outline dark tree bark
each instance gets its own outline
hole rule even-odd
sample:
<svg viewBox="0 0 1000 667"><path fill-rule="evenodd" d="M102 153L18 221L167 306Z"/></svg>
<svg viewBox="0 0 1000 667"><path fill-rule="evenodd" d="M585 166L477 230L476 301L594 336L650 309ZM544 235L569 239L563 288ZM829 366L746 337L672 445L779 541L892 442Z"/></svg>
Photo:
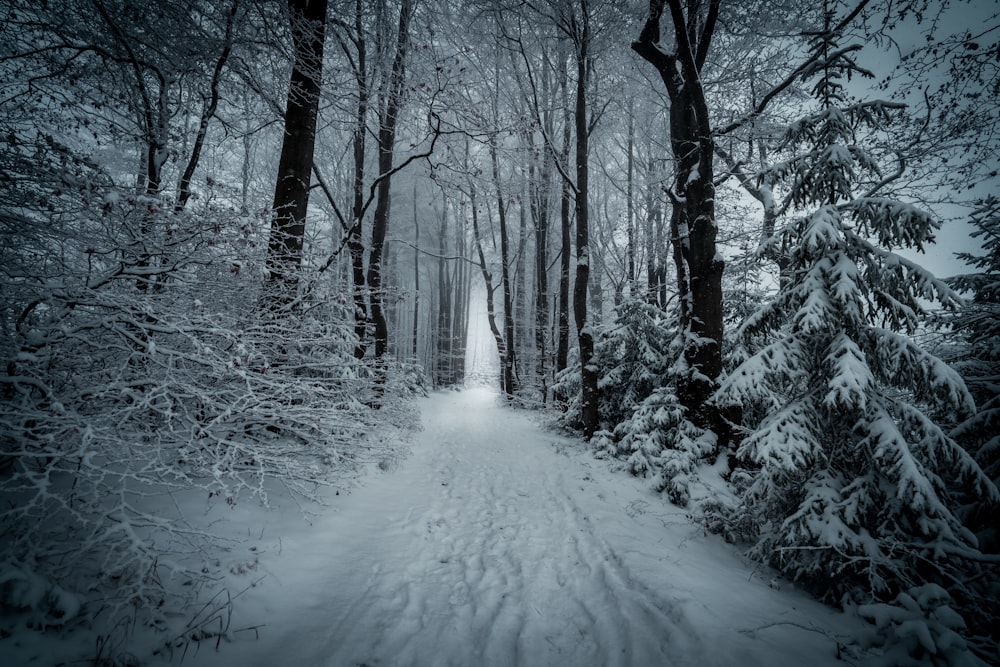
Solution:
<svg viewBox="0 0 1000 667"><path fill-rule="evenodd" d="M380 120L378 161L380 178L373 222L372 242L369 256L367 281L370 292L370 314L374 327L374 357L380 360L386 352L388 341L388 329L384 311L384 295L382 289L382 254L389 220L390 193L397 122L403 95L406 57L409 41L409 25L413 11L413 1L401 0L395 55L384 94L383 108Z"/></svg>
<svg viewBox="0 0 1000 667"><path fill-rule="evenodd" d="M285 129L274 195L267 264L271 281L281 281L289 288L296 286L301 262L312 171L319 100L322 80L322 69L327 0L288 0L290 27L295 55L290 80L284 124Z"/></svg>
<svg viewBox="0 0 1000 667"><path fill-rule="evenodd" d="M528 239L528 208L527 204L526 183L523 183L519 199L518 214L519 218L518 243L514 275L514 288L513 292L514 306L514 334L518 347L514 358L515 364L514 373L520 385L520 378L527 372L526 365L533 351L530 344L530 321L528 315L531 307L530 290L526 289L526 263Z"/></svg>
<svg viewBox="0 0 1000 667"><path fill-rule="evenodd" d="M693 423L717 434L719 449L727 448L730 437L730 427L721 409L709 403L722 370L723 311L722 304L722 278L724 263L716 249L717 227L714 208L714 144L708 109L700 75L707 56L718 17L719 0L687 4L687 15L680 0L651 0L649 16L633 49L656 68L666 88L670 100L669 129L676 177L670 193L672 204L670 229L680 302L682 329L685 335L684 357L687 371L677 379L678 396ZM669 22L673 29L675 49L673 53L667 53L659 47L661 18L665 8L669 10Z"/></svg>
<svg viewBox="0 0 1000 667"><path fill-rule="evenodd" d="M629 288L629 295L634 298L635 292L636 269L635 264L636 255L635 246L635 217L634 194L634 150L635 138L634 103L630 102L627 121L627 190L626 194L627 202L627 245L626 249L627 263L627 280Z"/></svg>
<svg viewBox="0 0 1000 667"><path fill-rule="evenodd" d="M466 322L468 318L469 296L465 289L468 282L468 264L460 259L455 264L452 274L453 296L452 295L453 312L451 320L451 362L449 369L452 384L460 384L465 378L465 364ZM455 215L455 257L465 258L465 233L459 217Z"/></svg>
<svg viewBox="0 0 1000 667"><path fill-rule="evenodd" d="M512 287L510 277L510 259L509 238L507 226L506 205L500 180L499 163L495 137L490 142L489 146L494 184L496 191L500 233L501 259L501 285L503 297L504 317L503 322L504 352L501 357L502 388L508 397L512 397L516 389L514 371L515 357L514 316L513 308Z"/></svg>
<svg viewBox="0 0 1000 667"><path fill-rule="evenodd" d="M351 258L352 296L354 305L355 333L358 342L355 348L355 358L362 359L366 352L368 313L364 256L364 247L362 239L365 210L365 172L367 123L369 100L367 61L367 47L362 22L363 0L356 0L353 34L350 40L354 46L356 60L349 56L348 60L354 62L354 74L358 92L358 99L352 143L354 168L352 187L352 205L351 226L348 231L346 244ZM347 46L342 41L342 47L346 52ZM350 30L346 25L340 24L346 30Z"/></svg>
<svg viewBox="0 0 1000 667"><path fill-rule="evenodd" d="M579 0L581 10L576 42L577 83L575 109L576 147L576 272L573 293L573 310L578 333L582 383L581 419L584 437L588 439L598 430L598 370L592 363L594 348L593 330L587 314L587 296L591 257L589 242L589 211L588 192L589 170L588 160L589 146L589 130L586 89L590 66L589 53L590 39L589 10L587 0Z"/></svg>
<svg viewBox="0 0 1000 667"><path fill-rule="evenodd" d="M465 226L461 222L461 218L456 218L456 255L460 258L455 268L456 275L455 284L455 314L453 318L453 335L454 339L453 352L453 381L457 384L463 382L465 377L465 359L468 336L470 263L466 260L467 252L467 242Z"/></svg>
<svg viewBox="0 0 1000 667"><path fill-rule="evenodd" d="M535 277L536 283L535 316L536 375L539 383L543 405L547 400L548 387L547 376L547 356L548 352L547 341L549 323L548 312L548 256L549 196L551 185L551 167L546 150L540 166L541 176L540 183L536 183L534 178L531 179L531 199L532 215L535 227ZM550 126L551 112L546 111L546 125Z"/></svg>
<svg viewBox="0 0 1000 667"><path fill-rule="evenodd" d="M560 194L560 269L557 326L557 342L556 373L563 371L568 365L569 331L569 301L571 234L572 219L571 214L571 184L567 179L563 179ZM562 66L560 84L565 112L563 123L563 138L560 161L569 170L569 155L573 123L568 101L568 76L565 58L561 58Z"/></svg>
<svg viewBox="0 0 1000 667"><path fill-rule="evenodd" d="M420 303L420 293L419 246L420 238L419 219L417 213L417 197L416 184L414 183L412 196L414 231L414 246L413 251L414 273L414 289L413 310L412 333L412 358L415 363L418 358L419 309Z"/></svg>
<svg viewBox="0 0 1000 667"><path fill-rule="evenodd" d="M495 293L496 287L493 283L493 277L488 267L482 245L482 241L478 218L478 210L475 186L471 186L469 193L474 242L476 246L480 269L486 291L488 323L496 344L502 369L506 367L504 361L507 353L504 338L497 325L495 310ZM501 388L508 396L513 393L512 382L501 372Z"/></svg>
<svg viewBox="0 0 1000 667"><path fill-rule="evenodd" d="M436 343L437 351L434 372L434 387L440 387L452 384L451 371L452 365L451 361L452 349L451 341L452 323L452 293L453 289L451 273L447 261L448 249L447 230L448 204L447 199L443 204L440 216L438 231L438 314L436 328Z"/></svg>

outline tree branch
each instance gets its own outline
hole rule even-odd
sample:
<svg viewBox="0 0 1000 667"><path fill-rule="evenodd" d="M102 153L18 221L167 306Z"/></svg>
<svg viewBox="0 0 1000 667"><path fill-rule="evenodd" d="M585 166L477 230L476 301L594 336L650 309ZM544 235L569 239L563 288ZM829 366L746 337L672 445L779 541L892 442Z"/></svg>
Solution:
<svg viewBox="0 0 1000 667"><path fill-rule="evenodd" d="M459 255L446 255L434 253L423 249L413 243L403 239L394 238L390 238L385 241L403 244L425 255L439 259L448 260L458 260L463 261L478 267L480 266L478 262L465 256Z"/></svg>
<svg viewBox="0 0 1000 667"><path fill-rule="evenodd" d="M541 106L538 99L537 90L532 68L520 37L516 38L507 33L506 27L500 26L504 38L517 45L519 53L524 61L532 98L532 105L544 145L553 158L553 162L560 176L573 192L574 196L578 194L578 190L575 181L571 179L560 159L560 155L546 129L541 113Z"/></svg>
<svg viewBox="0 0 1000 667"><path fill-rule="evenodd" d="M344 231L348 231L349 227L336 202L331 190L322 175L318 167L314 162L312 166L313 172L317 179L319 185L324 193Z"/></svg>
<svg viewBox="0 0 1000 667"><path fill-rule="evenodd" d="M722 129L715 132L716 136L721 136L729 133L758 118L766 109L773 98L785 90L804 72L817 62L822 54L818 52L801 64L787 76L784 80L769 91L751 112ZM869 2L871 0L860 0L853 10L833 28L828 32L833 33L840 32L855 19ZM839 56L862 48L861 45L852 45L840 50L833 56Z"/></svg>
<svg viewBox="0 0 1000 667"><path fill-rule="evenodd" d="M719 13L719 0L711 0L708 13L697 47L697 51L695 55L695 64L699 73L704 66L715 29Z"/></svg>
<svg viewBox="0 0 1000 667"><path fill-rule="evenodd" d="M352 227L348 229L344 219L334 205L338 217L347 232L338 249L329 255L328 259L318 268L317 273L325 272L343 249L354 232L358 227L371 204L376 198L378 185L384 180L399 172L416 160L428 158L432 155L438 138L442 135L441 129L441 120L437 113L431 112L430 117L435 121L431 143L427 150L421 153L412 155L400 164L388 171L380 175L374 180L369 189L369 197L363 206L360 214L356 219ZM321 180L321 185L332 203L332 198ZM314 163L313 171L319 178L319 174Z"/></svg>
<svg viewBox="0 0 1000 667"><path fill-rule="evenodd" d="M180 211L184 209L191 195L190 184L198 164L210 121L215 115L218 106L219 96L219 85L222 73L231 52L233 41L233 27L240 0L234 0L226 17L223 49L216 63L210 83L210 100L204 108L200 119L198 132L187 165L179 183L179 188L178 200L175 206L175 211Z"/></svg>

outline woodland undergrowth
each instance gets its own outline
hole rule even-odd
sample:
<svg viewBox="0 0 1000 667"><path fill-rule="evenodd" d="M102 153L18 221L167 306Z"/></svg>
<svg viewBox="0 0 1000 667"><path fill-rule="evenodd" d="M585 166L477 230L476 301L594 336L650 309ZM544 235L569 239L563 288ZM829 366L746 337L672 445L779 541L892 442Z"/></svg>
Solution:
<svg viewBox="0 0 1000 667"><path fill-rule="evenodd" d="M305 513L315 512L328 488L348 486L362 469L398 457L399 437L414 421L408 396L420 390L420 370L391 367L377 378L368 363L354 359L353 316L336 285L303 279L292 298L267 282L262 270L267 221L222 205L177 212L170 201L119 190L99 167L48 137L12 136L2 154L3 198L0 219L0 298L4 367L0 382L0 606L39 631L81 629L101 638L102 653L138 626L172 630L171 621L212 600L231 599L238 591L223 590L214 554L228 545L193 507L297 503Z"/></svg>

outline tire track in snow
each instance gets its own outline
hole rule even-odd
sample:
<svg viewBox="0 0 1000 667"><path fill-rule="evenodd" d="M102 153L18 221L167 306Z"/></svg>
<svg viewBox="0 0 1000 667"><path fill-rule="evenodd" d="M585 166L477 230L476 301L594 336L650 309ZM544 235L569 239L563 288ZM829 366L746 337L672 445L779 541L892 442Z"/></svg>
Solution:
<svg viewBox="0 0 1000 667"><path fill-rule="evenodd" d="M574 500L582 472L579 462L559 454L527 418L501 409L492 395L474 391L427 403L439 409L424 413L424 431L413 446L412 474L399 481L398 493L424 497L425 503L386 523L385 552L371 579L358 590L329 637L329 665L597 665L620 666L700 663L701 648L681 612L666 599L638 583Z"/></svg>

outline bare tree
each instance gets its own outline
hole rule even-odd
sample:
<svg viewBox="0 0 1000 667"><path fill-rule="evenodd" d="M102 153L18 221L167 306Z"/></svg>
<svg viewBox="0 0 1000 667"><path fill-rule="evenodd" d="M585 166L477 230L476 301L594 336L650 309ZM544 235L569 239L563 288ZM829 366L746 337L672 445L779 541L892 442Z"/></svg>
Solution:
<svg viewBox="0 0 1000 667"><path fill-rule="evenodd" d="M507 220L507 211L508 205L505 200L503 186L500 181L500 169L496 143L498 138L494 134L489 143L489 148L493 180L495 186L500 239L501 263L501 284L503 303L503 324L504 352L501 356L502 387L507 397L512 397L516 389L515 376L515 336L513 296L510 273L510 262L511 256Z"/></svg>
<svg viewBox="0 0 1000 667"><path fill-rule="evenodd" d="M322 70L327 4L327 0L288 0L289 24L295 55L290 77L284 126L285 130L274 194L268 258L268 268L271 281L281 281L290 289L297 284L302 255L315 145L317 119L322 82Z"/></svg>
<svg viewBox="0 0 1000 667"><path fill-rule="evenodd" d="M353 26L334 18L333 23L337 28L335 35L339 45L350 65L357 88L357 98L352 139L353 176L351 192L351 217L346 232L346 244L351 260L352 293L355 323L355 335L358 341L355 351L355 358L363 358L366 350L365 341L367 336L368 310L364 259L363 224L366 209L365 192L366 149L368 132L369 82L367 40L363 22L363 0L356 0Z"/></svg>
<svg viewBox="0 0 1000 667"><path fill-rule="evenodd" d="M574 9L569 15L565 28L573 40L575 61L577 72L574 117L575 124L576 156L575 210L576 218L576 270L573 291L573 310L577 329L582 381L581 418L584 436L589 439L598 429L598 369L591 363L594 353L594 331L587 312L587 296L590 272L591 253L589 239L589 141L590 131L587 102L587 88L591 65L590 47L591 43L590 12L587 0L579 0L579 16Z"/></svg>
<svg viewBox="0 0 1000 667"><path fill-rule="evenodd" d="M410 23L415 5L412 0L401 0L395 52L390 74L381 91L381 110L378 139L378 163L380 178L373 222L372 242L369 254L367 281L370 291L371 318L374 324L375 357L380 360L386 352L388 341L388 329L383 309L384 296L382 292L382 254L389 222L390 192L397 124L402 102L407 50L409 43Z"/></svg>
<svg viewBox="0 0 1000 667"><path fill-rule="evenodd" d="M701 76L716 28L719 12L719 0L683 4L678 0L651 0L648 17L633 50L656 68L666 88L670 101L669 131L674 161L674 183L669 192L672 204L670 230L680 303L681 323L685 340L684 349L685 371L676 379L678 396L693 424L717 434L719 449L729 446L730 425L720 410L709 402L722 371L723 315L722 282L724 263L716 247L718 228L715 216L714 143L709 111ZM665 8L669 11L668 24L672 29L672 51L661 39L661 22Z"/></svg>

